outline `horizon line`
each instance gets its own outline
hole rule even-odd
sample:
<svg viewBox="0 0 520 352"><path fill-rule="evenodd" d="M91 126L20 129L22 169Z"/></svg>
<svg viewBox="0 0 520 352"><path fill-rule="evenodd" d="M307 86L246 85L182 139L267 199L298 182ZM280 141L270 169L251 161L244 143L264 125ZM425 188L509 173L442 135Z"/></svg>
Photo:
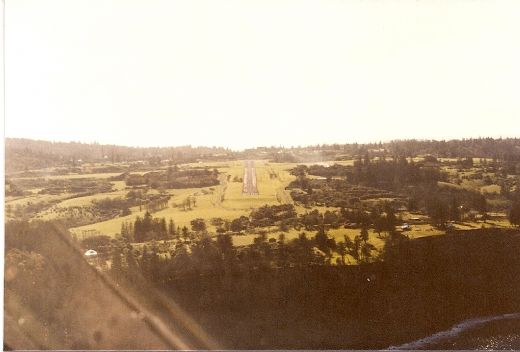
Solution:
<svg viewBox="0 0 520 352"><path fill-rule="evenodd" d="M95 141L61 140L39 139L27 137L10 137L4 135L4 149L5 143L8 139L28 140L38 142L70 144L74 143L78 144L93 145L107 146L143 149L180 148L184 147L199 148L206 148L225 149L234 152L243 152L247 150L262 148L270 148L293 149L305 148L318 146L347 145L352 145L356 144L363 145L386 144L396 142L410 141L427 142L442 142L470 140L487 139L499 140L504 139L520 139L520 136L500 136L496 137L490 136L478 136L454 138L445 138L441 139L431 138L398 138L366 142L355 141L347 142L327 142L303 145L303 144L290 146L281 144L275 145L260 145L247 147L237 148L219 145L196 145L192 144L172 145L134 145L122 144L106 143Z"/></svg>

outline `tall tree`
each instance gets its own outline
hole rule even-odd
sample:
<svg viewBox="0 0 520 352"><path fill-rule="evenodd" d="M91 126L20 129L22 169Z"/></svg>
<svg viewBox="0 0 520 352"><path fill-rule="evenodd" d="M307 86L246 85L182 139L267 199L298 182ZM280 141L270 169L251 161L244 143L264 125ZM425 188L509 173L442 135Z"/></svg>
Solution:
<svg viewBox="0 0 520 352"><path fill-rule="evenodd" d="M347 253L347 247L345 242L340 242L337 244L336 251L340 256L341 258L341 264L344 265L345 265L345 257Z"/></svg>
<svg viewBox="0 0 520 352"><path fill-rule="evenodd" d="M175 238L176 234L176 229L174 221L170 218L168 226L168 234L170 238Z"/></svg>
<svg viewBox="0 0 520 352"><path fill-rule="evenodd" d="M196 218L198 219L192 219L190 223L193 231L196 232L202 232L206 230L206 225L205 220L201 218Z"/></svg>
<svg viewBox="0 0 520 352"><path fill-rule="evenodd" d="M509 211L508 217L511 224L516 226L520 226L520 200L515 200L517 201L514 201Z"/></svg>
<svg viewBox="0 0 520 352"><path fill-rule="evenodd" d="M122 253L120 248L115 248L112 253L110 272L112 276L116 281L120 279L121 278L123 273L122 262Z"/></svg>
<svg viewBox="0 0 520 352"><path fill-rule="evenodd" d="M185 226L183 226L182 231L181 229L182 235L185 241L189 239L189 231L187 227Z"/></svg>

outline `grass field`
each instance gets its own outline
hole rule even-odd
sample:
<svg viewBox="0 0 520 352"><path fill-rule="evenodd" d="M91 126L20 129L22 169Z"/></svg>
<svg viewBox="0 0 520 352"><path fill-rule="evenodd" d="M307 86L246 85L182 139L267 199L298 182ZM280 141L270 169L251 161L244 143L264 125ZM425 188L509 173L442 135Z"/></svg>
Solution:
<svg viewBox="0 0 520 352"><path fill-rule="evenodd" d="M209 223L212 218L219 218L231 220L250 213L251 209L266 205L294 203L285 187L295 178L287 171L298 165L294 163L270 163L264 160L256 160L255 165L259 195L246 195L242 193L243 186L242 181L244 170L244 161L235 161L185 164L180 167L203 167L216 168L220 173L220 184L214 187L168 190L172 197L167 208L153 214L156 217L163 217L174 220L176 226L189 226L192 219L201 218L205 219L210 232L214 232L216 228ZM86 230L93 230L93 233L100 233L112 236L120 232L122 221L134 221L136 216L143 216L145 211L134 206L131 215L70 229L79 236ZM116 197L123 194L124 182L114 182L116 191L102 195L73 199L62 202L58 206L82 205L100 197ZM415 225L406 233L412 238L441 234L445 232L433 228L429 225ZM333 229L328 233L338 241L343 241L344 234L351 238L360 233L358 229ZM252 244L256 234L233 236L234 243L239 246ZM185 210L179 205L188 197L195 197L196 205L190 210ZM370 231L370 242L380 249L384 242L374 233ZM275 228L267 230L267 237L278 239L280 232ZM287 241L297 237L300 232L293 229L285 233ZM296 212L301 214L311 210L296 205ZM328 210L336 210L335 208L315 207L321 212ZM442 186L458 188L461 186L450 184L446 184ZM350 165L352 160L337 163ZM315 233L308 233L309 237Z"/></svg>
<svg viewBox="0 0 520 352"><path fill-rule="evenodd" d="M174 220L176 226L189 227L192 220L198 218L204 218L210 232L215 232L216 228L211 225L211 218L220 218L231 221L243 215L248 216L251 210L264 205L293 204L293 200L285 188L295 177L288 171L300 163L271 163L265 160L255 160L255 168L259 195L244 195L242 179L244 175L244 161L232 161L184 164L180 168L194 168L205 167L219 170L220 185L211 187L183 189L170 189L165 191L172 196L166 208L153 214L154 217L162 217ZM62 200L53 207L62 208L77 206L88 206L92 201L107 198L124 197L128 191L124 181L112 181L114 191L89 196L66 199L72 194L52 195L42 195L34 194L24 197L14 198L10 197L6 198L6 204L11 206L22 205L32 202ZM119 217L89 225L71 228L71 232L81 238L85 232L90 235L101 234L113 236L120 232L121 224L126 221L134 221L137 215L144 216L145 210L139 206L131 208L132 214L124 217ZM405 233L411 238L445 234L445 232L428 225L425 215L403 213L403 219L412 223L411 230ZM489 193L500 193L499 185L485 185L479 180L464 180L461 185L445 182L439 182L439 186L459 190L464 188ZM471 229L483 227L508 227L509 224L505 218L495 218L486 222L469 222L454 224L456 229ZM329 234L338 241L343 241L345 235L352 239L360 233L360 229L330 229ZM94 178L105 179L120 173L48 176L49 179L63 179ZM234 244L240 246L252 244L257 234L233 235ZM369 241L380 251L384 242L375 232L369 231ZM37 215L41 219L53 219L57 214L47 209ZM274 227L266 230L268 238L278 239L280 232L278 228ZM196 204L190 209L183 209L182 204L187 197L195 198ZM291 228L285 235L287 241L298 237L301 232ZM335 163L343 165L352 165L354 160L322 162L323 165L331 165ZM301 214L311 210L296 205L297 214ZM333 211L338 209L318 206L313 208L323 212L327 210ZM420 223L413 224L412 217L421 217ZM308 237L312 237L316 233L307 232ZM448 172L457 173L456 169L450 170ZM148 192L157 192L155 189ZM306 163L310 165L317 163Z"/></svg>
<svg viewBox="0 0 520 352"><path fill-rule="evenodd" d="M344 242L344 235L353 240L355 236L360 234L360 229L351 229L339 228L337 229L330 229L327 231L328 235L336 240L336 242ZM301 233L305 233L308 238L314 237L318 231L297 230L292 228L289 230L283 232L285 239L287 242L292 240L298 238ZM258 237L258 234L247 234L241 235L233 236L233 243L237 246L243 246L253 244L254 238ZM384 242L374 230L369 230L369 242L373 244L378 250L382 249ZM267 239L274 239L278 240L282 231L273 228L267 230Z"/></svg>
<svg viewBox="0 0 520 352"><path fill-rule="evenodd" d="M234 182L233 178L242 179L244 171L244 161L237 161L187 164L182 166L218 168L220 174L220 185L212 187L172 190L168 190L172 197L167 208L152 214L156 217L163 217L174 220L176 226L190 226L191 219L202 218L206 220L209 231L215 231L214 227L210 225L210 219L219 218L231 220L250 213L251 209L266 205L292 203L292 199L284 187L294 178L287 170L296 164L271 164L263 160L256 160L255 165L259 195L242 195L243 182ZM143 216L145 212L137 207L133 207L131 215L80 227L72 228L71 231L79 236L87 230L112 236L120 232L121 224L125 221L133 221L137 215ZM86 204L99 196L95 195L91 197L84 197L69 201L68 206ZM179 205L189 196L195 198L197 204L190 210L185 210ZM102 197L115 197L123 193L119 191L102 195Z"/></svg>
<svg viewBox="0 0 520 352"><path fill-rule="evenodd" d="M494 184L491 185L483 186L480 188L480 192L483 193L491 193L500 194L501 190L501 186Z"/></svg>
<svg viewBox="0 0 520 352"><path fill-rule="evenodd" d="M127 194L125 190L118 190L118 191L106 193L99 193L94 195L74 198L65 200L57 204L56 207L63 208L73 206L85 206L91 204L91 202L95 200L99 200L107 198L112 198L123 197Z"/></svg>
<svg viewBox="0 0 520 352"><path fill-rule="evenodd" d="M80 174L57 175L51 175L40 177L13 177L12 180L29 180L40 179L57 180L74 179L93 178L104 179L119 175L122 173L96 173L88 174L90 173Z"/></svg>
<svg viewBox="0 0 520 352"><path fill-rule="evenodd" d="M33 194L28 196L22 197L16 197L8 199L7 196L5 202L6 206L14 207L18 205L23 206L30 202L35 203L42 202L46 202L64 199L73 195L72 193L64 193L59 195L43 194Z"/></svg>

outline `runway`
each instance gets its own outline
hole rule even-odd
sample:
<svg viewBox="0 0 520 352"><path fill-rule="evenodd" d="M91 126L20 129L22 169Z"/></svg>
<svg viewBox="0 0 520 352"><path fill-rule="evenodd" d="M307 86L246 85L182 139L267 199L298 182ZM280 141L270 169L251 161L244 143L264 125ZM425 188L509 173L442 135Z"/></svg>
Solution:
<svg viewBox="0 0 520 352"><path fill-rule="evenodd" d="M250 160L246 160L244 166L243 189L243 194L252 195L258 195L257 182L256 173L254 165L254 161Z"/></svg>

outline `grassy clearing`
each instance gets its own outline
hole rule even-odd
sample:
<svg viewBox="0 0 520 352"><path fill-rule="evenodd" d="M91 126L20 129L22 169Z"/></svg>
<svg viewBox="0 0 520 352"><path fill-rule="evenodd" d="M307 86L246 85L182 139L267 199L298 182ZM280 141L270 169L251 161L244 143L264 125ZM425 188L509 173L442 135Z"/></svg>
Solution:
<svg viewBox="0 0 520 352"><path fill-rule="evenodd" d="M453 162L457 162L458 158L450 158L440 157L436 159L439 160L437 161L449 163Z"/></svg>
<svg viewBox="0 0 520 352"><path fill-rule="evenodd" d="M222 203L222 207L229 209L251 209L259 207L266 204L271 205L283 203L292 203L292 200L285 188L293 178L286 169L287 164L270 164L263 160L257 160L255 163L258 191L259 195L246 195L242 194L243 186L242 182L233 182L234 177L243 178L243 162L234 163L226 169L220 170L230 176L230 181L227 186Z"/></svg>
<svg viewBox="0 0 520 352"><path fill-rule="evenodd" d="M265 160L256 160L255 165L259 195L242 195L243 184L232 180L235 179L242 180L244 171L244 161L238 161L184 164L179 167L205 167L218 169L220 173L220 185L211 187L167 190L172 196L167 208L153 214L156 217L164 217L168 220L173 219L176 225L181 227L185 226L190 227L190 223L193 219L200 218L205 219L210 233L217 229L209 223L212 218L221 218L227 220L231 220L250 213L251 209L266 205L293 203L289 193L285 188L295 177L288 172L299 163L270 163ZM112 236L120 232L122 221L134 221L137 215L144 216L145 210L133 206L131 215L112 219L90 225L70 229L79 236L85 230L92 230L96 232ZM445 234L444 231L437 229L426 223L427 217L420 214L403 213L403 220L411 222L411 230L405 233L411 238ZM56 206L61 207L89 205L92 200L124 196L127 190L124 181L113 181L114 188L113 192L65 200ZM455 189L470 188L490 193L500 191L498 185L483 186L478 183L458 185L439 181L439 186ZM459 229L465 229L496 226L501 227L508 227L510 223L504 218L490 220L485 223L461 223L454 226ZM360 233L359 229L342 229L332 229L328 233L338 241L343 241L344 234L351 238ZM64 199L66 195L55 196L39 195L5 202L13 204L46 199ZM234 243L239 246L252 244L256 234L234 236ZM369 231L370 242L381 250L383 242L375 232ZM197 204L190 210L183 210L182 203L188 197L194 197ZM267 229L267 237L277 239L281 232L276 228ZM297 237L302 232L293 229L285 233L287 241ZM67 175L58 177L65 178L93 177L93 173L83 175ZM296 205L297 214L301 214L313 210ZM331 165L335 163L346 165L351 165L353 160L337 162L333 161L325 163ZM312 207L321 212L328 210L333 211L338 209L329 207ZM414 223L413 218L420 218L419 224ZM112 174L97 174L107 177ZM308 232L309 238L315 234Z"/></svg>
<svg viewBox="0 0 520 352"><path fill-rule="evenodd" d="M214 204L214 194L215 190L211 191L209 187L201 189L186 189L169 191L173 196L167 208L153 214L154 217L164 217L167 219L173 219L176 225L182 227L186 225L189 229L191 220L198 218L202 218L207 220L208 230L213 231L217 230L210 224L210 219L217 217L229 220L248 214L248 211L227 209ZM85 230L93 230L107 235L112 236L120 232L121 224L125 221L134 221L136 216L144 216L145 210L138 207L131 208L132 214L128 216L116 218L90 225L83 226L71 229L71 231L79 235ZM196 206L189 210L184 210L181 204L189 196L196 198Z"/></svg>
<svg viewBox="0 0 520 352"><path fill-rule="evenodd" d="M416 225L411 225L411 229L410 230L405 232L404 234L406 234L409 238L413 239L422 237L438 235L442 235L445 234L445 231L436 228L429 224L414 224Z"/></svg>
<svg viewBox="0 0 520 352"><path fill-rule="evenodd" d="M352 166L354 165L354 161L355 161L353 158L352 160L348 160L336 161L330 162L333 164L337 164L347 166Z"/></svg>
<svg viewBox="0 0 520 352"><path fill-rule="evenodd" d="M263 160L257 160L255 165L259 195L242 195L243 182L233 182L234 177L240 179L244 176L244 161L185 164L181 166L217 168L221 174L220 179L222 184L212 187L172 190L168 190L172 197L167 208L153 214L156 217L172 218L177 226L190 226L191 219L202 218L206 220L209 232L217 230L210 223L210 219L219 217L230 221L243 215L248 216L252 208L257 208L266 204L293 203L289 193L283 188L295 178L286 171L297 164L271 164ZM89 225L70 229L79 236L84 230L91 230L112 236L119 232L123 221L133 221L137 215L144 216L144 210L134 207L131 215ZM196 206L189 210L184 210L181 204L188 196L196 198ZM75 204L83 204L97 198L77 200ZM109 195L118 196L120 192L114 192ZM244 238L238 241L249 241Z"/></svg>
<svg viewBox="0 0 520 352"><path fill-rule="evenodd" d="M42 179L55 180L78 179L88 178L99 179L104 179L119 175L122 173L96 173L88 174L90 173L80 174L55 175L49 175L41 177L12 177L13 180L31 180Z"/></svg>
<svg viewBox="0 0 520 352"><path fill-rule="evenodd" d="M445 182L439 181L437 183L440 188L446 188L456 190L461 190L464 188L461 186L456 184Z"/></svg>
<svg viewBox="0 0 520 352"><path fill-rule="evenodd" d="M125 181L112 181L113 188L116 190L124 190L126 189L126 185Z"/></svg>
<svg viewBox="0 0 520 352"><path fill-rule="evenodd" d="M28 202L35 203L42 202L46 202L64 199L73 195L73 193L63 193L58 195L44 194L36 194L23 197L12 198L11 200L6 199L6 206L16 207L18 205L22 206L26 206Z"/></svg>
<svg viewBox="0 0 520 352"><path fill-rule="evenodd" d="M480 190L481 193L491 193L500 194L501 190L501 186L494 184L490 185L489 185L481 187Z"/></svg>
<svg viewBox="0 0 520 352"><path fill-rule="evenodd" d="M355 236L360 234L361 229L349 229L339 228L337 229L332 229L328 230L328 235L336 240L336 242L344 242L344 235L353 240ZM286 241L290 241L299 237L302 232L306 234L308 238L314 237L318 231L297 230L292 228L289 230L283 232ZM253 245L254 238L258 237L258 234L246 234L244 235L237 235L233 236L233 243L238 246ZM378 249L382 249L384 245L384 241L377 233L372 230L369 230L369 242L373 244ZM277 240L282 232L274 228L265 230L267 231L266 237L269 239L273 238Z"/></svg>
<svg viewBox="0 0 520 352"><path fill-rule="evenodd" d="M56 207L63 208L75 206L86 206L91 205L92 201L99 200L107 198L111 198L124 197L127 193L124 191L114 191L116 192L105 193L101 193L89 196L79 197L65 200L57 204L56 203Z"/></svg>
<svg viewBox="0 0 520 352"><path fill-rule="evenodd" d="M14 207L18 206L27 206L29 202L34 203L56 201L62 200L55 204L49 209L40 212L35 215L34 218L42 220L51 220L59 217L59 214L53 211L57 208L78 207L91 205L91 201L107 198L112 198L123 197L127 194L125 181L115 181L111 183L114 185L114 192L100 193L93 195L70 198L78 194L70 193L63 193L58 195L44 194L39 194L36 192L42 189L33 189L31 190L33 194L23 197L15 197L10 199L6 199L6 206Z"/></svg>

